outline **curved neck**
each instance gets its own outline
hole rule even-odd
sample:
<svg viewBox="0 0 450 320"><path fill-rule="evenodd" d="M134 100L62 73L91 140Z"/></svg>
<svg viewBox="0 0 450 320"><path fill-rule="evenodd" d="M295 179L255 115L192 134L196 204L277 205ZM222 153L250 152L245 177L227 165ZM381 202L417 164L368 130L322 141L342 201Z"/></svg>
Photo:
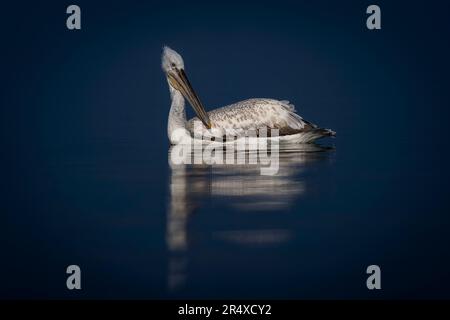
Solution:
<svg viewBox="0 0 450 320"><path fill-rule="evenodd" d="M171 98L171 106L169 114L168 125L168 132L169 138L171 137L173 132L177 129L184 128L186 127L186 117L185 104L185 100L182 94L177 90L176 90L169 85L170 92Z"/></svg>

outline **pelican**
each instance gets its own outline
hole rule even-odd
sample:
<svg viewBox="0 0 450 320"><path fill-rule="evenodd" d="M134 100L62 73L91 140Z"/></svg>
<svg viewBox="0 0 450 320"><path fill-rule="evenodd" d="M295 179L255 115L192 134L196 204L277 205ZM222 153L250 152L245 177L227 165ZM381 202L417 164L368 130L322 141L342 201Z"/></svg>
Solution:
<svg viewBox="0 0 450 320"><path fill-rule="evenodd" d="M162 68L166 76L169 87L171 99L171 104L168 121L168 134L170 142L174 144L180 141L180 135L175 133L182 132L182 138L194 139L196 135L194 129L200 128L204 137L208 132L213 137L223 137L230 134L239 138L244 136L251 130L256 130L258 137L263 135L259 133L263 127L268 131L272 129L278 129L280 142L297 143L310 143L322 137L335 136L335 132L329 129L320 128L316 125L304 119L296 113L295 107L289 101L261 98L256 98L245 100L207 112L189 81L185 71L183 58L175 51L165 45L162 55ZM185 107L185 98L193 108L197 116L187 121Z"/></svg>

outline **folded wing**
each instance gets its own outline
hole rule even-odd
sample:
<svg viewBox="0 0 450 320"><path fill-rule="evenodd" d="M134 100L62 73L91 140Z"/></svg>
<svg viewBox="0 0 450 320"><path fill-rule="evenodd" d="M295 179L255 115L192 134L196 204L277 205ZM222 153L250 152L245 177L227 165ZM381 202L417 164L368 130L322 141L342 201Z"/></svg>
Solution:
<svg viewBox="0 0 450 320"><path fill-rule="evenodd" d="M286 100L279 101L272 99L260 99L250 99L242 101L220 108L208 112L213 128L222 130L224 133L239 136L244 135L247 130L257 130L263 128L279 130L279 135L287 135L314 130L317 126L305 120L295 112L295 107ZM203 126L198 118L196 117L188 121L187 127L191 134L194 130L194 124L197 126Z"/></svg>

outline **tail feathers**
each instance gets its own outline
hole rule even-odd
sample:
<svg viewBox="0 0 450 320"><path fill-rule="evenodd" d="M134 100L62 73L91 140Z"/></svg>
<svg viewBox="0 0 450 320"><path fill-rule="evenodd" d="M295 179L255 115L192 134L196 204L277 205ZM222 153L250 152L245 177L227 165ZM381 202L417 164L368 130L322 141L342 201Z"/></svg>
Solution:
<svg viewBox="0 0 450 320"><path fill-rule="evenodd" d="M300 139L296 142L305 143L311 143L321 138L328 137L333 137L337 134L335 132L329 129L319 128L313 128L313 129L303 133L300 137Z"/></svg>
<svg viewBox="0 0 450 320"><path fill-rule="evenodd" d="M313 131L313 133L319 135L323 137L334 137L336 136L336 132L330 129L319 128L315 128Z"/></svg>

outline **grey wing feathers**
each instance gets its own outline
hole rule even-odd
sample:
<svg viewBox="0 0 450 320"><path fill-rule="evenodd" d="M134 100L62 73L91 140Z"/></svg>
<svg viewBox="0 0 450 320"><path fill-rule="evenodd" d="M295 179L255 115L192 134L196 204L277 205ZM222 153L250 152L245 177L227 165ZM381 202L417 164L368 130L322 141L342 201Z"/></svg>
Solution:
<svg viewBox="0 0 450 320"><path fill-rule="evenodd" d="M234 104L210 111L208 114L213 125L213 127L228 130L238 135L246 130L265 127L273 129L279 129L279 134L282 135L297 133L302 131L314 129L316 126L303 119L302 117L295 113L295 107L286 100L281 101L270 99L248 99ZM193 118L188 123L188 129L192 132L194 121L199 121L198 118Z"/></svg>

